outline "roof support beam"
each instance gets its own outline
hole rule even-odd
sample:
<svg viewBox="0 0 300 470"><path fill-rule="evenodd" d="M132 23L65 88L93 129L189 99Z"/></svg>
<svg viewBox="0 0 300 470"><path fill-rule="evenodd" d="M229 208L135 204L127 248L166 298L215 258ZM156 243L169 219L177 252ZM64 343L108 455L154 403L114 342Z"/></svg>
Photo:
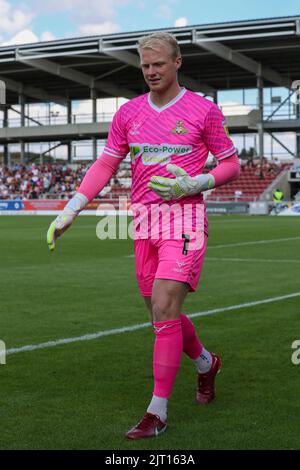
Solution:
<svg viewBox="0 0 300 470"><path fill-rule="evenodd" d="M270 68L264 66L260 63L239 52L235 51L227 46L217 41L210 41L208 37L202 34L197 33L197 31L193 29L192 40L193 44L222 58L244 69L281 87L291 88L292 81Z"/></svg>
<svg viewBox="0 0 300 470"><path fill-rule="evenodd" d="M42 70L48 73L62 77L73 82L79 83L90 88L107 93L109 95L120 96L130 98L137 96L135 92L129 89L117 86L108 81L100 80L95 80L94 77L75 69L63 67L61 65L49 60L43 59L26 58L26 54L22 54L16 49L16 59L19 61L37 69Z"/></svg>
<svg viewBox="0 0 300 470"><path fill-rule="evenodd" d="M193 91L198 92L204 93L206 95L210 96L214 98L216 91L216 89L189 76L184 74L179 71L180 83Z"/></svg>
<svg viewBox="0 0 300 470"><path fill-rule="evenodd" d="M99 52L115 58L121 62L132 66L136 68L140 68L140 61L138 56L131 52L122 49L118 49L110 43L108 42L103 41L103 39L99 39Z"/></svg>
<svg viewBox="0 0 300 470"><path fill-rule="evenodd" d="M297 158L297 155L292 151L284 144L283 143L280 139L275 136L272 132L268 132L272 139L273 139L285 150L291 155L296 158Z"/></svg>
<svg viewBox="0 0 300 470"><path fill-rule="evenodd" d="M120 61L136 68L141 68L140 64L140 60L138 56L131 52L121 49L119 49L108 42L101 40L99 42L99 52L115 58ZM201 92L205 94L213 97L216 90L212 87L193 78L180 72L179 71L180 80L181 84L185 86L194 91Z"/></svg>
<svg viewBox="0 0 300 470"><path fill-rule="evenodd" d="M43 102L54 102L64 106L66 106L68 100L62 96L54 95L50 94L44 90L40 88L27 85L25 85L21 82L10 79L4 76L0 76L0 80L2 80L5 82L6 88L12 91L34 98Z"/></svg>

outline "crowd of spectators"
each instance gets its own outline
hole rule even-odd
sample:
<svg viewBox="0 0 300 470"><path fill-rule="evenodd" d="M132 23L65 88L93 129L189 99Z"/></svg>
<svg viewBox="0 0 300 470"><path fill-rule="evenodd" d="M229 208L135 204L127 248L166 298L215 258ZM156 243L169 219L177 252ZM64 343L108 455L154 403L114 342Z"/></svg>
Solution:
<svg viewBox="0 0 300 470"><path fill-rule="evenodd" d="M10 168L4 166L0 167L0 199L20 199L24 200L29 199L69 199L74 195L91 163L76 165L57 164L29 165L15 165ZM131 186L131 174L130 170L120 168L117 174L111 179L110 184L102 190L101 196L105 196L111 190L112 186L116 188L125 188L129 189Z"/></svg>
<svg viewBox="0 0 300 470"><path fill-rule="evenodd" d="M68 199L72 197L76 191L89 165L80 165L75 167L57 164L49 164L37 165L33 164L28 166L18 164L10 168L4 166L0 167L0 199L29 199L52 198Z"/></svg>
<svg viewBox="0 0 300 470"><path fill-rule="evenodd" d="M246 158L240 159L241 163L241 168L243 172L247 168L252 168L255 172L254 174L260 179L265 179L266 176L271 175L276 175L280 173L281 167L280 163L276 157L274 160L269 161L266 157L261 158L250 155Z"/></svg>
<svg viewBox="0 0 300 470"><path fill-rule="evenodd" d="M86 164L76 165L59 164L25 165L17 164L10 168L4 166L0 167L0 199L69 199L74 195L91 163ZM276 159L270 162L264 157L262 161L249 156L247 159L241 159L242 172L247 167L253 168L254 174L260 179L265 179L265 175L276 174L281 171L280 164ZM124 168L120 167L116 175L111 179L110 184L102 190L101 196L105 196L113 188L125 188L129 190L131 186L131 172L130 168L125 166ZM204 172L210 171L217 163L213 160L207 162Z"/></svg>

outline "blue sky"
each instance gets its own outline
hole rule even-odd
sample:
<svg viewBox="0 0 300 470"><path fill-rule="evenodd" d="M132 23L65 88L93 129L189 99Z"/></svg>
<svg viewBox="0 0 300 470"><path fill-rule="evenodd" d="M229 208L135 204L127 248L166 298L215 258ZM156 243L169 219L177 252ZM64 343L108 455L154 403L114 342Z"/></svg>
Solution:
<svg viewBox="0 0 300 470"><path fill-rule="evenodd" d="M300 0L275 0L263 2L262 0L252 0L246 3L239 0L219 0L213 1L193 0L52 0L45 2L39 0L0 0L0 44L10 43L56 39L97 34L104 34L159 28L220 22L293 15L300 15Z"/></svg>

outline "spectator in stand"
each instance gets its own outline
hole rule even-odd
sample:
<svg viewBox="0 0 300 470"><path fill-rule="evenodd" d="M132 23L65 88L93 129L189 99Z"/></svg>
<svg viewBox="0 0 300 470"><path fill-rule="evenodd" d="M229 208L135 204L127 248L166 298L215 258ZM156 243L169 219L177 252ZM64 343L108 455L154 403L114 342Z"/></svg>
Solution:
<svg viewBox="0 0 300 470"><path fill-rule="evenodd" d="M246 159L242 159L240 158L241 171L244 172L246 168L247 164L247 160Z"/></svg>
<svg viewBox="0 0 300 470"><path fill-rule="evenodd" d="M247 160L247 161L246 165L251 168L252 168L256 165L254 165L253 155L248 155Z"/></svg>
<svg viewBox="0 0 300 470"><path fill-rule="evenodd" d="M261 180L265 178L264 173L264 165L262 161L260 161L257 166L257 168L254 174L256 174L254 175L260 178L258 179L262 179Z"/></svg>
<svg viewBox="0 0 300 470"><path fill-rule="evenodd" d="M47 173L43 178L43 186L44 192L47 192L50 187L51 184L51 180Z"/></svg>
<svg viewBox="0 0 300 470"><path fill-rule="evenodd" d="M238 190L235 190L235 202L239 202L237 201L242 197L243 193L242 192L240 189L236 189Z"/></svg>
<svg viewBox="0 0 300 470"><path fill-rule="evenodd" d="M277 158L275 158L270 164L268 171L269 174L273 173L273 174L277 175L281 170L280 171L280 166L279 162Z"/></svg>

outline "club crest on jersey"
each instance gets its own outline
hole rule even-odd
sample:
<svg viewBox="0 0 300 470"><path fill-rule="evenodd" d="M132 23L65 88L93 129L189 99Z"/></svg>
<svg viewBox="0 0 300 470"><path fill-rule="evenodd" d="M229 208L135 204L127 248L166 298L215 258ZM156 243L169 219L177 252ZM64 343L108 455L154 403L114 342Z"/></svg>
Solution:
<svg viewBox="0 0 300 470"><path fill-rule="evenodd" d="M170 131L174 134L178 134L183 135L189 132L184 126L184 124L182 120L178 120L176 123L176 126Z"/></svg>

